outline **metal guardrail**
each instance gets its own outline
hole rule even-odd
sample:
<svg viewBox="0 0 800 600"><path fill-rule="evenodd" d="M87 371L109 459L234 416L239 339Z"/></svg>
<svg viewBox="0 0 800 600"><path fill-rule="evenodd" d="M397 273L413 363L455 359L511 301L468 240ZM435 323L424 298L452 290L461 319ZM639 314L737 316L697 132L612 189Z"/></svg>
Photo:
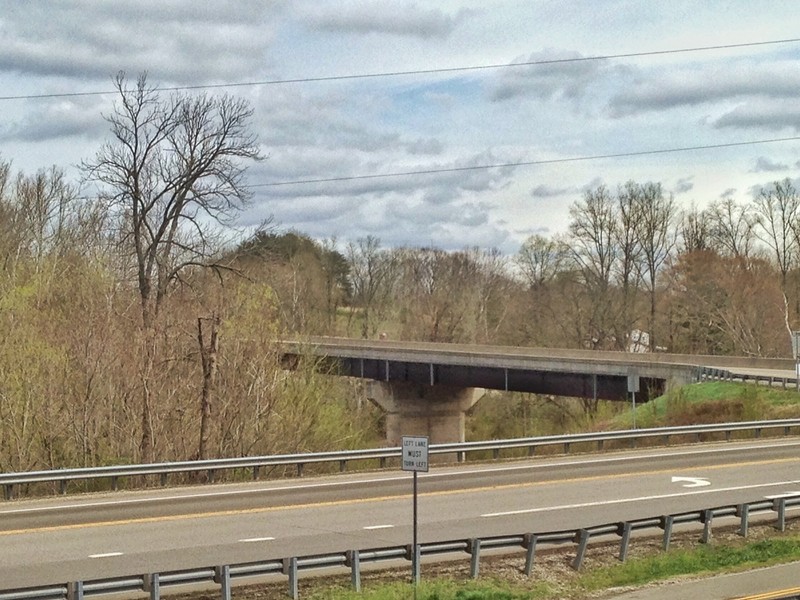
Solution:
<svg viewBox="0 0 800 600"><path fill-rule="evenodd" d="M257 479L261 469L279 466L296 466L298 475L302 475L304 464L338 463L340 471L346 471L348 463L355 461L377 460L383 469L389 459L401 459L401 447L391 447L360 450L292 454L135 465L109 466L0 474L0 482L7 500L14 498L16 488L23 485L41 483L58 483L61 494L66 494L69 481L111 479L111 488L117 490L119 478L159 475L161 484L166 485L169 474L207 472L209 481L213 481L216 471L251 468L253 479ZM693 436L700 440L704 434L723 433L728 441L734 432L751 431L757 438L766 430L783 430L783 435L789 435L792 428L800 428L800 419L788 419L644 429L599 432L431 445L428 453L434 455L450 455L462 462L469 452L492 451L494 458L499 458L502 450L527 448L529 457L533 455L537 447L562 445L565 453L569 453L571 446L594 442L600 451L606 442L627 441L634 443L641 439L662 438L666 445L673 436Z"/></svg>
<svg viewBox="0 0 800 600"><path fill-rule="evenodd" d="M353 589L361 591L361 565L399 559L411 562L413 573L420 573L419 565L422 558L466 553L470 558L470 575L474 578L479 575L481 553L486 550L525 550L523 573L530 577L534 565L536 549L546 546L575 545L575 556L571 564L573 569L580 570L592 539L618 537L620 541L618 559L626 561L633 531L662 530L662 549L668 550L674 526L681 524L698 524L703 526L702 543L711 541L713 520L722 518L739 519L739 534L747 538L750 516L775 513L777 517L776 528L785 531L788 509L800 506L800 495L719 507L569 530L463 539L418 544L416 548L409 545L358 550L353 549L309 556L294 556L240 564L234 564L84 581L74 581L59 585L0 590L0 600L76 600L122 592L143 592L149 594L150 600L160 600L162 589L200 583L219 585L222 600L231 600L231 589L234 582L265 575L283 575L287 577L289 595L294 599L299 598L298 582L301 571L323 571L330 568L349 569Z"/></svg>
<svg viewBox="0 0 800 600"><path fill-rule="evenodd" d="M781 377L773 375L763 375L743 373L735 373L726 369L702 367L697 370L696 381L703 381L713 380L720 381L737 381L745 383L753 383L757 385L765 385L771 387L780 387L783 389L798 389L798 377Z"/></svg>

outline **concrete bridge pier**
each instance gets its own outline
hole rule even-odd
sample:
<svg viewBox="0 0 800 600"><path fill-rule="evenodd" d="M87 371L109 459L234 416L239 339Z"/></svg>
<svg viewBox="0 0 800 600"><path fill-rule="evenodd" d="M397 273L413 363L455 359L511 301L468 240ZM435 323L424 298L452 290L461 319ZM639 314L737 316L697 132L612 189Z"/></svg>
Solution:
<svg viewBox="0 0 800 600"><path fill-rule="evenodd" d="M430 444L451 443L463 442L465 437L465 413L484 395L485 390L478 388L437 385L433 386L419 383L371 381L367 383L367 398L386 412L386 433L387 443L392 446L400 446L402 436L428 436Z"/></svg>

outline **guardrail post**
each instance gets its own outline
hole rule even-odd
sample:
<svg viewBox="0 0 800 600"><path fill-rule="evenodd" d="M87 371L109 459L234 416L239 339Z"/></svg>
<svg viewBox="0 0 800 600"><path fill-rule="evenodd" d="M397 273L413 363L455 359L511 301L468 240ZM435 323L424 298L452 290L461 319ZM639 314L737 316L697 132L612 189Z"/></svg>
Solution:
<svg viewBox="0 0 800 600"><path fill-rule="evenodd" d="M536 447L535 445L530 445L532 446L528 446L528 450L527 453L529 457L533 457L535 455Z"/></svg>
<svg viewBox="0 0 800 600"><path fill-rule="evenodd" d="M747 537L748 533L749 525L749 504L741 504L737 506L736 513L740 518L740 528L738 533L743 537Z"/></svg>
<svg viewBox="0 0 800 600"><path fill-rule="evenodd" d="M289 591L289 595L293 600L297 600L299 596L298 581L298 562L296 557L292 557L284 559L283 564L283 570L284 574L288 575Z"/></svg>
<svg viewBox="0 0 800 600"><path fill-rule="evenodd" d="M111 487L114 492L118 491L118 477L116 476L112 476L111 479Z"/></svg>
<svg viewBox="0 0 800 600"><path fill-rule="evenodd" d="M14 496L14 491L13 484L8 484L4 486L4 495L6 500L12 500Z"/></svg>
<svg viewBox="0 0 800 600"><path fill-rule="evenodd" d="M344 460L344 459L339 461L339 472L342 473L347 471L347 460Z"/></svg>
<svg viewBox="0 0 800 600"><path fill-rule="evenodd" d="M160 483L161 487L165 487L167 485L168 479L168 474L163 472L160 476Z"/></svg>
<svg viewBox="0 0 800 600"><path fill-rule="evenodd" d="M61 495L66 495L67 493L67 489L68 481L63 479L59 481L59 491Z"/></svg>
<svg viewBox="0 0 800 600"><path fill-rule="evenodd" d="M481 542L479 538L473 538L467 541L467 549L471 556L470 565L470 576L474 579L478 577L479 573L480 547Z"/></svg>
<svg viewBox="0 0 800 600"><path fill-rule="evenodd" d="M619 525L618 534L622 536L620 547L619 560L622 562L626 561L632 529L632 524L628 522L624 522Z"/></svg>
<svg viewBox="0 0 800 600"><path fill-rule="evenodd" d="M526 558L524 572L527 577L531 575L534 563L535 552L537 541L537 535L535 534L529 533L524 535L523 540L523 546L526 550Z"/></svg>
<svg viewBox="0 0 800 600"><path fill-rule="evenodd" d="M773 510L777 511L778 515L778 522L776 527L779 531L784 532L786 524L786 498L781 498L773 500Z"/></svg>
<svg viewBox="0 0 800 600"><path fill-rule="evenodd" d="M149 594L149 600L160 600L160 577L158 573L151 573L143 576L143 591Z"/></svg>
<svg viewBox="0 0 800 600"><path fill-rule="evenodd" d="M669 548L674 519L674 517L670 515L661 518L660 526L664 532L662 544L662 549L666 552Z"/></svg>
<svg viewBox="0 0 800 600"><path fill-rule="evenodd" d="M258 480L259 476L260 467L258 465L254 465L253 468L253 479L254 481Z"/></svg>
<svg viewBox="0 0 800 600"><path fill-rule="evenodd" d="M713 510L708 509L704 510L701 516L701 520L704 525L704 529L702 539L702 543L706 544L710 543L712 532Z"/></svg>
<svg viewBox="0 0 800 600"><path fill-rule="evenodd" d="M572 563L572 568L575 570L580 570L585 554L590 536L588 529L580 529L576 536L578 545L576 557Z"/></svg>
<svg viewBox="0 0 800 600"><path fill-rule="evenodd" d="M297 473L298 477L303 477L304 463L298 462L297 465Z"/></svg>
<svg viewBox="0 0 800 600"><path fill-rule="evenodd" d="M351 550L346 553L345 565L350 567L351 571L351 584L354 591L361 592L360 556L359 551L357 550Z"/></svg>
<svg viewBox="0 0 800 600"><path fill-rule="evenodd" d="M570 448L570 444L569 442L565 442L564 445L564 452L565 454L569 454Z"/></svg>
<svg viewBox="0 0 800 600"><path fill-rule="evenodd" d="M221 586L221 596L222 600L231 600L231 591L230 568L229 564L222 566L217 566L215 569L215 576L213 580Z"/></svg>
<svg viewBox="0 0 800 600"><path fill-rule="evenodd" d="M83 581L76 581L68 583L67 592L67 600L84 600L84 585Z"/></svg>

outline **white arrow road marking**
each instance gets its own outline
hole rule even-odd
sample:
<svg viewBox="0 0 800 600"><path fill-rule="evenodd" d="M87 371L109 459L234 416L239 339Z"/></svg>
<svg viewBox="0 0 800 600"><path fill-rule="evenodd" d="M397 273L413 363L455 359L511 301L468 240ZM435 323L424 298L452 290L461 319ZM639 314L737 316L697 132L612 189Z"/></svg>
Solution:
<svg viewBox="0 0 800 600"><path fill-rule="evenodd" d="M800 491L796 491L792 492L788 492L780 494L765 496L765 499L772 500L800 496Z"/></svg>
<svg viewBox="0 0 800 600"><path fill-rule="evenodd" d="M688 488L703 487L711 485L711 482L707 479L703 478L685 477L677 477L673 476L671 480L673 484L674 483L684 483L683 487Z"/></svg>
<svg viewBox="0 0 800 600"><path fill-rule="evenodd" d="M97 559L102 558L107 558L121 556L124 554L121 552L111 552L107 553L95 554L89 555L89 558Z"/></svg>
<svg viewBox="0 0 800 600"><path fill-rule="evenodd" d="M247 538L238 540L239 542L244 543L251 543L267 541L272 541L276 538L272 537L258 537L254 538Z"/></svg>
<svg viewBox="0 0 800 600"><path fill-rule="evenodd" d="M384 524L386 525L382 525L366 526L362 528L365 530L375 530L392 528L395 526L390 524Z"/></svg>

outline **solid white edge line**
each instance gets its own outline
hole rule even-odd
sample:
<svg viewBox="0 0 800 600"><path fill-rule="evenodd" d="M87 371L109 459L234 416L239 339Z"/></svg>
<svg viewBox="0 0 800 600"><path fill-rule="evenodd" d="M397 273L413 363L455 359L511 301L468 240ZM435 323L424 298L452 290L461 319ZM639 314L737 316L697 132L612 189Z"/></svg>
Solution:
<svg viewBox="0 0 800 600"><path fill-rule="evenodd" d="M481 517L487 518L546 512L558 510L585 508L638 502L642 502L686 496L737 491L784 485L796 485L797 481L793 480L791 481L778 482L705 490L689 491L677 493L630 498L556 506L534 508L482 514Z"/></svg>

